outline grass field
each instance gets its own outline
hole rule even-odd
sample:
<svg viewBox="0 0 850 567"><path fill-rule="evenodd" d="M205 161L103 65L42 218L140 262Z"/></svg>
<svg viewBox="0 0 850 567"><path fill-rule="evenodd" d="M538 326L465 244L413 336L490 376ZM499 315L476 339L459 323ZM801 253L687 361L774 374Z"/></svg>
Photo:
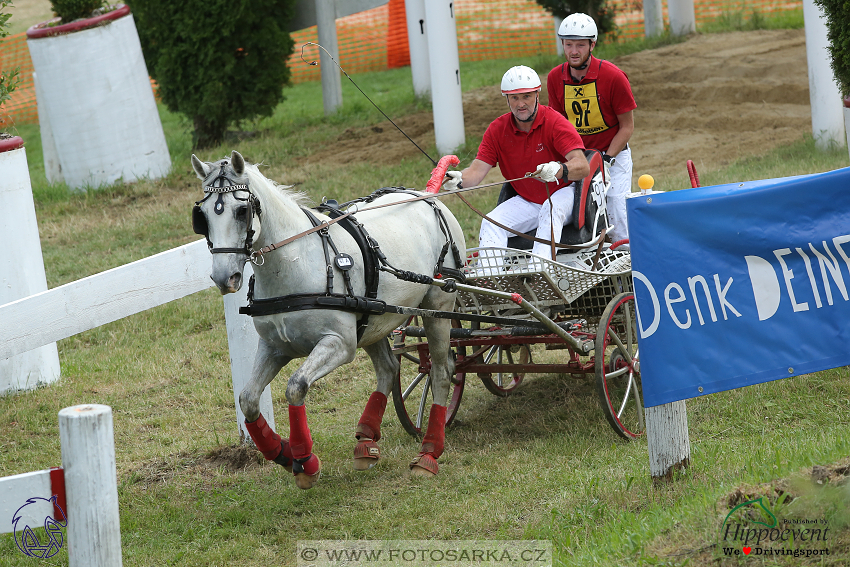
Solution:
<svg viewBox="0 0 850 567"><path fill-rule="evenodd" d="M420 446L398 423L390 406L384 419L381 464L362 474L350 468L354 426L374 383L366 355L315 384L307 403L315 446L324 463L323 478L314 490L299 491L286 471L238 445L222 304L217 292L208 290L59 342L63 378L50 387L0 399L0 476L59 465L58 410L78 403L102 403L113 407L124 566L294 565L298 540L343 539L551 540L557 565L847 565L850 559L850 484L838 484L850 464L850 370L842 367L688 401L692 466L670 483L656 487L649 479L646 440L626 443L614 435L600 411L592 381L561 375L534 375L510 398L494 398L470 375L457 420L449 429L439 478L427 481L409 476L406 466ZM188 214L201 189L189 165L191 135L184 119L160 109L175 169L167 179L74 194L45 182L37 127L24 127L49 286L53 287L196 240ZM267 176L295 183L318 201L323 195L341 200L370 193L378 183L422 187L431 167L423 157L390 164L327 165L303 160L348 127L381 120L345 83L345 108L334 118L323 117L319 85L303 83L287 90L288 101L270 118L239 127L255 135L199 154L205 160L217 159L237 146L251 161L268 163ZM770 508L779 520L809 518L828 521L830 555L814 558L725 556L717 537L731 504L770 495ZM705 185L825 171L849 166L846 147L820 153L809 138L735 165L701 179ZM408 69L357 76L375 101L393 118L426 108L399 85L410 85ZM0 567L69 564L66 550L46 561L20 555L10 535L0 537ZM505 61L464 67L465 88L498 83ZM285 421L284 383L296 366L289 365L271 386L279 424ZM473 241L479 222L456 200L449 203ZM469 160L480 140L470 136L458 155ZM563 351L539 351L534 359L556 361ZM479 208L493 204L494 193L476 198Z"/></svg>

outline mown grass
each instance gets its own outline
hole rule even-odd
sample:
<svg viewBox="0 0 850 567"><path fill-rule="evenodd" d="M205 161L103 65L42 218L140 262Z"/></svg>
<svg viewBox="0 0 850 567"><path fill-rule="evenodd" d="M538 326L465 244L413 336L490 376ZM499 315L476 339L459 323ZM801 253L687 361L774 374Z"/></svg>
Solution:
<svg viewBox="0 0 850 567"><path fill-rule="evenodd" d="M419 443L405 433L389 407L384 422L381 463L371 471L356 474L350 467L354 425L374 383L365 355L317 383L310 392L307 408L317 452L324 462L323 478L314 490L298 491L287 472L239 448L221 299L211 289L59 342L63 378L53 386L0 399L0 476L59 465L58 410L78 403L103 403L113 406L124 565L295 565L295 542L308 539L550 539L559 565L734 565L738 561L719 558L716 533L728 509L725 496L734 490L790 477L809 466L837 462L850 453L850 372L844 367L688 401L692 466L669 485L656 486L649 480L646 441L627 443L614 436L600 412L592 380L547 374L530 376L516 394L504 399L493 397L470 376L456 423L449 429L439 479L424 481L406 474ZM36 127L21 127L27 146L50 288L197 239L191 232L188 213L200 190L188 163L191 136L183 119L160 109L175 167L169 178L75 195L45 182ZM294 183L318 200L325 196L343 199L367 194L380 183L422 187L431 167L424 157L389 164L303 165L301 160L333 139L340 129L382 121L377 112L359 103L354 89L344 83L344 107L338 117L324 119L317 84L298 85L288 90L289 101L270 118L239 127L256 135L200 153L204 159L219 158L235 146L253 161L267 163L274 178ZM846 149L822 153L806 138L798 143L700 175L704 185L822 171L848 166ZM819 486L802 477L788 487L798 498L782 509L785 518L827 518L837 527L827 564L848 564L847 487ZM354 77L391 117L425 109L408 90L409 70ZM66 550L47 562L20 555L10 535L0 537L0 566L68 565ZM464 88L496 83L507 62L464 68ZM273 398L279 424L285 423L284 382L296 366L290 366L272 383ZM454 200L451 205L472 238L478 221ZM795 559L770 563L750 556L747 561L761 565L816 564ZM564 351L538 351L534 360L559 360ZM468 159L478 143L472 135L458 154ZM477 197L485 209L493 195Z"/></svg>

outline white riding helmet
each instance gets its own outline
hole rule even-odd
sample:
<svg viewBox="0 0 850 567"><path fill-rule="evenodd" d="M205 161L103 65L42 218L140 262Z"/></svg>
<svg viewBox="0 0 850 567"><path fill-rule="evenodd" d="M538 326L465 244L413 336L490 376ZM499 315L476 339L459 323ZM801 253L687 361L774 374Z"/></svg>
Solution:
<svg viewBox="0 0 850 567"><path fill-rule="evenodd" d="M582 13L574 13L565 18L560 25L557 36L561 39L588 39L593 42L597 42L598 33L597 26L592 17Z"/></svg>
<svg viewBox="0 0 850 567"><path fill-rule="evenodd" d="M525 93L537 91L541 91L541 82L536 72L528 66L521 65L510 68L503 76L501 83L501 93L504 95Z"/></svg>

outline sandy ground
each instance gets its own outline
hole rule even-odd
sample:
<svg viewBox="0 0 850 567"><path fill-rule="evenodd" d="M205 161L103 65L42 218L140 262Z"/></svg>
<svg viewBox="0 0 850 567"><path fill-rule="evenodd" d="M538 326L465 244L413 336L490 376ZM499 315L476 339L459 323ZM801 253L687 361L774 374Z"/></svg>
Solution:
<svg viewBox="0 0 850 567"><path fill-rule="evenodd" d="M621 57L616 62L629 76L638 105L635 115L636 130L630 143L635 165L634 174L673 175L688 187L686 160L692 159L700 172L718 168L742 156L762 153L767 149L799 139L805 133L811 133L811 126L804 30L772 30L694 36L684 43ZM328 150L314 155L310 159L344 163L363 160L386 163L418 155L418 150L386 121L372 127L345 130ZM506 105L496 85L463 94L466 135L482 133L493 119L506 111ZM434 143L432 113L426 112L399 119L396 123L419 144L425 147ZM494 170L486 180L497 181L499 173ZM545 104L548 99L544 89L541 99Z"/></svg>

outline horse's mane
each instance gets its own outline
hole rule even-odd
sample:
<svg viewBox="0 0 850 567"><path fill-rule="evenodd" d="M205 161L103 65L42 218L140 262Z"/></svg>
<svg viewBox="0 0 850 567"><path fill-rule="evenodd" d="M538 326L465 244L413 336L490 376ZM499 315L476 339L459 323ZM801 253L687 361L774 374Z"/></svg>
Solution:
<svg viewBox="0 0 850 567"><path fill-rule="evenodd" d="M249 185L254 192L260 197L262 201L270 199L279 201L281 205L292 204L299 206L311 207L314 204L307 194L303 192L292 190L290 185L282 185L273 180L266 178L259 170L258 165L246 162L245 165L245 172L249 179Z"/></svg>

